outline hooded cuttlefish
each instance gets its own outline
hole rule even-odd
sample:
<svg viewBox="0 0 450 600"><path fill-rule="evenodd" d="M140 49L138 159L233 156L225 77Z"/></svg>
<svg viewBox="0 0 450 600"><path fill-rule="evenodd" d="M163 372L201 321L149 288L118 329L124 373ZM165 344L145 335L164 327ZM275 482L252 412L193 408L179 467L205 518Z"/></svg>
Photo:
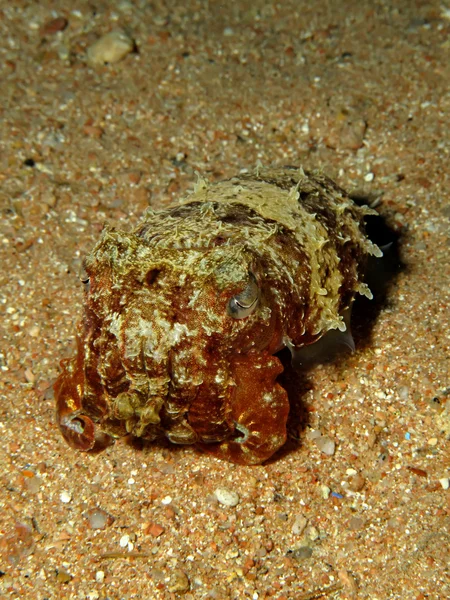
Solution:
<svg viewBox="0 0 450 600"><path fill-rule="evenodd" d="M176 444L196 444L220 458L243 464L259 464L268 459L285 443L289 403L287 392L276 379L284 369L277 353L287 346L295 358L333 329L348 335L348 316L356 294L372 297L364 278L369 255L382 256L382 252L365 234L364 217L376 211L356 205L338 185L321 173L291 167L260 168L211 185L200 177L192 193L175 206L160 210L148 209L139 225L129 233L105 226L98 242L85 260L81 277L85 287L84 310L74 358L61 361L62 371L55 385L58 424L65 440L75 449L86 451L104 449L117 438L131 434L149 441L164 437Z"/></svg>

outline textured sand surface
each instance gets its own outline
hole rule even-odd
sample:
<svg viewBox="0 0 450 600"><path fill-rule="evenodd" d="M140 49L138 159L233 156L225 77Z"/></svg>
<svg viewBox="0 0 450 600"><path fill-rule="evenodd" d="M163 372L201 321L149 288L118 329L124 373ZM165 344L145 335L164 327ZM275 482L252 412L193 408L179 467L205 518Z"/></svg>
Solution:
<svg viewBox="0 0 450 600"><path fill-rule="evenodd" d="M324 597L366 599L444 599L450 597L448 557L450 526L449 238L450 4L439 1L378 1L196 2L68 2L0 2L0 312L0 429L0 598L39 599L252 599L301 600ZM359 310L355 353L336 363L318 366L288 385L306 417L282 453L262 467L240 467L213 459L192 447L150 446L143 448L123 440L96 457L67 448L55 425L52 385L58 373L60 359L73 353L83 291L77 275L83 256L93 246L105 221L122 229L134 226L147 206L162 207L179 198L194 184L197 171L214 181L257 164L297 164L322 170L348 190L370 199L399 237L403 266L367 323ZM109 55L95 42L110 31L123 32L107 39ZM117 63L102 65L102 55Z"/></svg>

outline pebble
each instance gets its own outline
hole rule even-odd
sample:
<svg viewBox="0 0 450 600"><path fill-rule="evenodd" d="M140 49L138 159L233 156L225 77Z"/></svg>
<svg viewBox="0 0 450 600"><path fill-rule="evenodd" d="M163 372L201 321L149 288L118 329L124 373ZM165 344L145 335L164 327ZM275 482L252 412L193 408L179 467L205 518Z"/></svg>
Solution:
<svg viewBox="0 0 450 600"><path fill-rule="evenodd" d="M322 499L328 499L330 495L331 491L330 487L329 487L325 485L321 485L320 487Z"/></svg>
<svg viewBox="0 0 450 600"><path fill-rule="evenodd" d="M333 148L342 148L356 150L363 146L367 127L366 121L359 114L349 114L349 110L345 109L337 113L335 122L327 133L326 144Z"/></svg>
<svg viewBox="0 0 450 600"><path fill-rule="evenodd" d="M239 504L240 500L239 495L234 491L219 487L214 492L216 497L220 504L226 506L233 507Z"/></svg>
<svg viewBox="0 0 450 600"><path fill-rule="evenodd" d="M28 333L30 336L35 338L39 336L40 332L40 327L36 325L33 325L28 331Z"/></svg>
<svg viewBox="0 0 450 600"><path fill-rule="evenodd" d="M28 368L24 370L24 375L27 382L32 384L35 383L36 379L36 377L32 371L30 371L32 370Z"/></svg>
<svg viewBox="0 0 450 600"><path fill-rule="evenodd" d="M312 541L314 541L318 539L319 537L319 532L317 528L313 526L309 526L306 531L305 533L306 537Z"/></svg>
<svg viewBox="0 0 450 600"><path fill-rule="evenodd" d="M297 515L292 526L292 533L295 535L301 535L305 529L308 522L307 518L304 515L300 514L302 515Z"/></svg>
<svg viewBox="0 0 450 600"><path fill-rule="evenodd" d="M322 436L314 439L314 441L319 450L323 453L330 456L334 455L335 451L335 443L332 439L327 436Z"/></svg>
<svg viewBox="0 0 450 600"><path fill-rule="evenodd" d="M367 124L363 118L355 118L344 125L341 129L339 139L341 148L357 150L363 146L363 142L367 128Z"/></svg>
<svg viewBox="0 0 450 600"><path fill-rule="evenodd" d="M25 485L27 489L30 493L37 493L39 490L42 483L42 479L38 476L33 476L25 479Z"/></svg>
<svg viewBox="0 0 450 600"><path fill-rule="evenodd" d="M98 570L95 575L95 580L96 578L97 583L103 583L105 576L105 575L104 571Z"/></svg>
<svg viewBox="0 0 450 600"><path fill-rule="evenodd" d="M442 477L439 481L441 485L444 490L448 490L450 486L450 478L444 477L443 479Z"/></svg>
<svg viewBox="0 0 450 600"><path fill-rule="evenodd" d="M62 569L58 569L57 572L56 578L59 583L63 583L65 584L70 582L72 578L72 575L71 575L66 571Z"/></svg>
<svg viewBox="0 0 450 600"><path fill-rule="evenodd" d="M362 490L365 484L365 480L363 476L359 474L355 474L357 475L352 476L349 481L349 486L352 491L358 492Z"/></svg>
<svg viewBox="0 0 450 600"><path fill-rule="evenodd" d="M107 512L100 508L96 508L87 512L86 515L91 529L105 529L106 525L110 524L113 520Z"/></svg>
<svg viewBox="0 0 450 600"><path fill-rule="evenodd" d="M89 62L94 65L103 65L107 63L113 64L119 62L128 54L134 50L135 46L135 41L122 31L114 31L102 36L88 48L87 55Z"/></svg>
<svg viewBox="0 0 450 600"><path fill-rule="evenodd" d="M40 28L40 35L43 37L47 35L51 35L64 30L68 25L68 20L64 17L57 17L47 22Z"/></svg>
<svg viewBox="0 0 450 600"><path fill-rule="evenodd" d="M356 516L352 516L349 521L349 529L354 531L362 529L364 526L364 520L360 517Z"/></svg>
<svg viewBox="0 0 450 600"><path fill-rule="evenodd" d="M158 537L163 534L165 530L164 527L157 523L153 522L149 523L145 529L145 532L153 537Z"/></svg>
<svg viewBox="0 0 450 600"><path fill-rule="evenodd" d="M302 546L291 552L292 559L293 558L299 560L305 560L311 557L313 552L312 548L308 546Z"/></svg>
<svg viewBox="0 0 450 600"><path fill-rule="evenodd" d="M320 438L322 434L321 434L320 430L313 430L313 429L307 432L306 437L310 440L314 440Z"/></svg>
<svg viewBox="0 0 450 600"><path fill-rule="evenodd" d="M188 577L184 571L177 569L170 575L168 586L167 584L168 591L172 593L183 593L189 590L190 586L190 582Z"/></svg>
<svg viewBox="0 0 450 600"><path fill-rule="evenodd" d="M236 558L240 556L240 553L238 549L234 548L230 548L225 554L225 557L227 561Z"/></svg>
<svg viewBox="0 0 450 600"><path fill-rule="evenodd" d="M61 502L66 503L70 503L72 499L72 497L70 493L66 491L64 491L60 494L60 498Z"/></svg>

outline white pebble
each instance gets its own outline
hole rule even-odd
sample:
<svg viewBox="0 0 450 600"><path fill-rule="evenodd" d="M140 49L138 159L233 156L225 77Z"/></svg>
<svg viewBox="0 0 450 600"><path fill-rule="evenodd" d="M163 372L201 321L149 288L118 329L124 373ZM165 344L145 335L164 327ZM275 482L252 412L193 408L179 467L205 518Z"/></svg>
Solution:
<svg viewBox="0 0 450 600"><path fill-rule="evenodd" d="M88 519L91 529L104 529L108 522L108 513L98 508L93 510L88 513Z"/></svg>
<svg viewBox="0 0 450 600"><path fill-rule="evenodd" d="M325 485L321 485L320 487L322 499L328 499L330 495L331 491L331 488Z"/></svg>
<svg viewBox="0 0 450 600"><path fill-rule="evenodd" d="M95 43L90 46L87 51L87 56L90 63L94 65L102 65L106 63L116 63L123 59L128 54L133 51L135 44L133 40L128 35L121 31L113 31L98 39Z"/></svg>
<svg viewBox="0 0 450 600"><path fill-rule="evenodd" d="M240 500L239 495L235 492L231 490L224 488L217 488L214 493L216 497L220 504L227 506L233 507L237 505Z"/></svg>
<svg viewBox="0 0 450 600"><path fill-rule="evenodd" d="M321 434L320 430L316 430L312 429L307 432L306 437L310 440L314 440L321 437L322 434Z"/></svg>
<svg viewBox="0 0 450 600"><path fill-rule="evenodd" d="M332 456L335 452L335 443L332 439L327 436L323 436L314 440L319 450L323 453L327 455Z"/></svg>
<svg viewBox="0 0 450 600"><path fill-rule="evenodd" d="M367 182L372 182L374 178L374 174L373 172L369 172L364 176L364 180Z"/></svg>
<svg viewBox="0 0 450 600"><path fill-rule="evenodd" d="M70 503L72 499L72 497L70 493L66 491L64 491L60 494L60 498L61 502L66 503Z"/></svg>
<svg viewBox="0 0 450 600"><path fill-rule="evenodd" d="M130 536L127 534L126 534L122 536L119 542L120 547L124 548L127 547L130 541Z"/></svg>
<svg viewBox="0 0 450 600"><path fill-rule="evenodd" d="M104 571L100 571L102 570L98 571L97 571L95 575L95 578L98 583L103 583L105 576L105 575Z"/></svg>
<svg viewBox="0 0 450 600"><path fill-rule="evenodd" d="M172 500L171 496L165 496L161 501L161 502L163 505L167 505L171 504Z"/></svg>
<svg viewBox="0 0 450 600"><path fill-rule="evenodd" d="M305 534L311 541L316 541L319 537L319 532L317 528L313 526L309 526L306 531Z"/></svg>
<svg viewBox="0 0 450 600"><path fill-rule="evenodd" d="M450 478L443 477L445 478L441 478L439 481L441 485L444 490L448 490L450 486Z"/></svg>
<svg viewBox="0 0 450 600"><path fill-rule="evenodd" d="M295 520L292 527L292 533L295 535L301 535L306 527L306 526L308 522L307 518L303 515L298 515L295 519Z"/></svg>

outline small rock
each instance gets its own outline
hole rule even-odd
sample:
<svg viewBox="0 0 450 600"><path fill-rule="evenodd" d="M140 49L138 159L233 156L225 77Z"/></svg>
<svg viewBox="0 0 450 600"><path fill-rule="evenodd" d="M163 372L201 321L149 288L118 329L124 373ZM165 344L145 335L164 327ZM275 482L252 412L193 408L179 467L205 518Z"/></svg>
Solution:
<svg viewBox="0 0 450 600"><path fill-rule="evenodd" d="M60 494L60 498L61 502L66 503L70 503L72 499L72 497L70 493L66 491L64 491Z"/></svg>
<svg viewBox="0 0 450 600"><path fill-rule="evenodd" d="M327 436L322 436L315 439L314 441L319 450L323 453L330 456L334 455L335 451L335 443L332 439Z"/></svg>
<svg viewBox="0 0 450 600"><path fill-rule="evenodd" d="M35 383L36 379L36 377L34 373L33 373L31 369L27 368L24 372L24 375L27 382L32 384Z"/></svg>
<svg viewBox="0 0 450 600"><path fill-rule="evenodd" d="M87 136L95 139L99 139L103 136L104 132L104 131L101 127L92 125L85 125L83 128L83 133Z"/></svg>
<svg viewBox="0 0 450 600"><path fill-rule="evenodd" d="M344 109L337 114L335 123L333 123L327 137L327 144L333 148L342 148L356 150L362 147L367 128L367 123L362 117L352 111Z"/></svg>
<svg viewBox="0 0 450 600"><path fill-rule="evenodd" d="M158 537L163 534L165 530L164 527L156 523L152 522L145 528L144 532L154 537Z"/></svg>
<svg viewBox="0 0 450 600"><path fill-rule="evenodd" d="M327 499L329 498L331 492L331 488L330 487L325 485L321 485L320 487L321 493L322 498L326 500Z"/></svg>
<svg viewBox="0 0 450 600"><path fill-rule="evenodd" d="M129 170L118 173L116 177L119 184L128 186L129 185L134 186L138 185L140 181L142 176L142 172L138 170ZM164 464L158 467L163 473L169 474L174 472L174 465L170 464Z"/></svg>
<svg viewBox="0 0 450 600"><path fill-rule="evenodd" d="M225 506L233 507L237 505L240 501L239 495L235 492L231 490L224 488L217 488L214 493L219 503Z"/></svg>
<svg viewBox="0 0 450 600"><path fill-rule="evenodd" d="M28 331L28 333L30 336L35 338L39 336L40 332L40 327L36 325L33 325Z"/></svg>
<svg viewBox="0 0 450 600"><path fill-rule="evenodd" d="M308 431L306 435L307 439L312 440L314 440L320 438L322 434L321 434L320 430L316 430L312 429Z"/></svg>
<svg viewBox="0 0 450 600"><path fill-rule="evenodd" d="M106 526L111 524L115 520L107 512L100 508L94 508L86 512L86 517L88 520L89 526L93 529L104 529Z"/></svg>
<svg viewBox="0 0 450 600"><path fill-rule="evenodd" d="M97 583L103 583L104 579L105 579L105 575L104 571L100 570L98 571L97 571L95 575L95 580L96 578Z"/></svg>
<svg viewBox="0 0 450 600"><path fill-rule="evenodd" d="M343 124L339 132L339 146L342 148L357 150L363 146L363 142L367 128L367 125L364 119L360 118L356 118L351 120L350 120Z"/></svg>
<svg viewBox="0 0 450 600"><path fill-rule="evenodd" d="M42 481L42 479L38 476L34 475L34 476L26 478L25 481L25 485L28 491L32 493L36 493L39 491Z"/></svg>
<svg viewBox="0 0 450 600"><path fill-rule="evenodd" d="M188 591L190 587L190 582L188 577L184 571L177 569L176 568L170 576L169 582L167 586L168 591L172 593L184 593Z"/></svg>
<svg viewBox="0 0 450 600"><path fill-rule="evenodd" d="M314 541L318 539L319 537L319 532L317 528L313 526L309 526L306 531L305 533L306 537L312 541Z"/></svg>
<svg viewBox="0 0 450 600"><path fill-rule="evenodd" d="M295 519L292 528L292 533L295 535L301 535L306 527L308 521L306 517L303 515L298 515Z"/></svg>
<svg viewBox="0 0 450 600"><path fill-rule="evenodd" d="M64 30L68 25L68 20L64 17L58 17L51 20L44 24L40 30L41 37L59 32Z"/></svg>
<svg viewBox="0 0 450 600"><path fill-rule="evenodd" d="M66 571L62 569L58 569L56 575L56 579L59 583L63 583L66 584L70 582L72 578L72 575L71 575Z"/></svg>
<svg viewBox="0 0 450 600"><path fill-rule="evenodd" d="M359 474L355 474L357 475L352 476L349 481L349 488L353 491L357 492L362 490L365 484L365 480L363 476Z"/></svg>
<svg viewBox="0 0 450 600"><path fill-rule="evenodd" d="M349 529L355 531L359 530L363 528L365 523L363 518L356 516L352 516L349 521Z"/></svg>
<svg viewBox="0 0 450 600"><path fill-rule="evenodd" d="M236 548L231 548L225 553L225 557L227 561L236 558L240 556L239 550Z"/></svg>
<svg viewBox="0 0 450 600"><path fill-rule="evenodd" d="M444 490L448 490L450 486L450 480L448 477L444 477L444 478L439 479L439 481L441 485Z"/></svg>
<svg viewBox="0 0 450 600"><path fill-rule="evenodd" d="M299 560L305 560L311 557L313 552L312 548L308 546L301 546L290 553L290 554L294 559Z"/></svg>
<svg viewBox="0 0 450 600"><path fill-rule="evenodd" d="M94 65L102 65L108 63L113 64L121 61L124 57L135 49L135 41L122 31L113 31L98 39L95 43L90 46L87 51L87 56L90 63Z"/></svg>

